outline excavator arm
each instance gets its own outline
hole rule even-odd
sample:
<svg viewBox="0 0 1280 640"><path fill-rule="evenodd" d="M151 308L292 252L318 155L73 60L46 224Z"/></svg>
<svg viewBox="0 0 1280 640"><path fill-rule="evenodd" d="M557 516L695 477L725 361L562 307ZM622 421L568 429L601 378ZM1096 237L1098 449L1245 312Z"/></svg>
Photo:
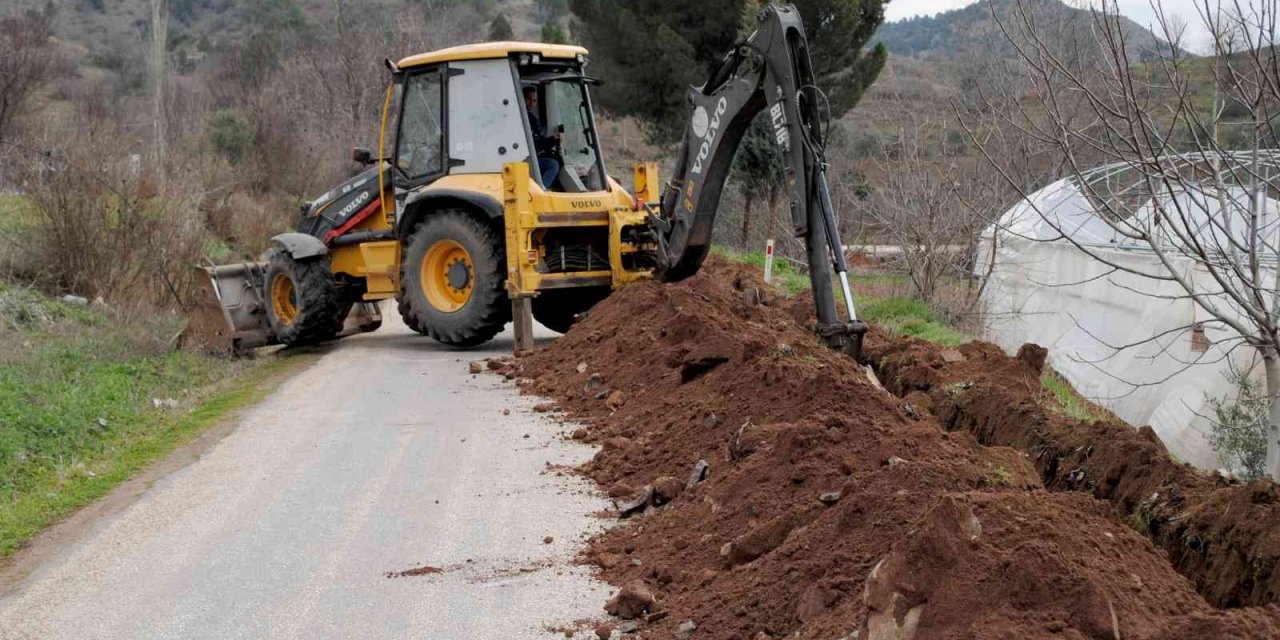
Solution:
<svg viewBox="0 0 1280 640"><path fill-rule="evenodd" d="M794 235L805 239L818 331L825 344L860 359L866 325L858 320L847 276L847 265L828 188L819 105L821 94L816 86L802 20L794 7L769 5L759 14L757 30L730 53L704 86L690 90L691 115L672 176L662 195L660 209L649 220L658 244L657 273L662 280L674 283L697 273L710 250L716 210L734 157L748 127L766 107L777 147L782 156ZM831 268L839 275L848 321L842 321L836 305Z"/></svg>

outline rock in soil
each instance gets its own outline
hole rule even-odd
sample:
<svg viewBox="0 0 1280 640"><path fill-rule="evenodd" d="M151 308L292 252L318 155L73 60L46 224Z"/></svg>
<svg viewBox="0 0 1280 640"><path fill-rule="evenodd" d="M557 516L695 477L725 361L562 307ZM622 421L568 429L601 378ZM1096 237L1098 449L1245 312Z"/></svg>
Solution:
<svg viewBox="0 0 1280 640"><path fill-rule="evenodd" d="M583 387L584 394L595 396L600 391L604 385L604 377L598 373L592 373Z"/></svg>
<svg viewBox="0 0 1280 640"><path fill-rule="evenodd" d="M778 517L738 537L723 547L721 553L727 565L731 567L750 562L768 553L782 544L793 529L806 519L807 515L802 512L793 512Z"/></svg>
<svg viewBox="0 0 1280 640"><path fill-rule="evenodd" d="M675 634L676 640L689 640L697 629L697 625L691 620L686 620L677 627Z"/></svg>
<svg viewBox="0 0 1280 640"><path fill-rule="evenodd" d="M610 408L615 410L622 407L625 403L626 399L625 394L620 390L611 391L606 398L606 405Z"/></svg>
<svg viewBox="0 0 1280 640"><path fill-rule="evenodd" d="M686 489L691 489L706 480L710 472L710 467L706 460L699 460L695 465L689 479L686 484Z"/></svg>
<svg viewBox="0 0 1280 640"><path fill-rule="evenodd" d="M651 485L647 485L631 498L617 504L619 515L624 518L643 511L649 504L655 491Z"/></svg>
<svg viewBox="0 0 1280 640"><path fill-rule="evenodd" d="M605 611L611 615L627 620L632 620L640 617L650 612L655 602L654 597L645 584L639 580L626 584L605 606Z"/></svg>
<svg viewBox="0 0 1280 640"><path fill-rule="evenodd" d="M652 501L655 506L660 506L676 499L680 494L684 488L684 484L675 478L668 476L663 476L654 481L653 485Z"/></svg>

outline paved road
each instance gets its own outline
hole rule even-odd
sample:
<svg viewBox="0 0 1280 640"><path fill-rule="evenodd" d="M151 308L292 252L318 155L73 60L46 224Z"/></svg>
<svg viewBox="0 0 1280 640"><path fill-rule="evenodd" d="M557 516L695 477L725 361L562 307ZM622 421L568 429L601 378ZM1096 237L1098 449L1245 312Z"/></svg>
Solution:
<svg viewBox="0 0 1280 640"><path fill-rule="evenodd" d="M535 399L517 396L513 385L491 375L467 376L468 360L509 351L509 335L491 344L488 352L455 353L390 322L379 333L348 338L246 415L236 429L192 464L156 483L142 498L45 563L0 603L0 638L177 638L426 638L442 640L549 638L554 625L599 615L609 589L569 562L583 537L602 526L590 514L605 506L583 480L547 472L546 464L575 464L592 455L591 449L562 442L554 436L561 427L529 410ZM391 578L384 574L428 565L444 569L438 574Z"/></svg>

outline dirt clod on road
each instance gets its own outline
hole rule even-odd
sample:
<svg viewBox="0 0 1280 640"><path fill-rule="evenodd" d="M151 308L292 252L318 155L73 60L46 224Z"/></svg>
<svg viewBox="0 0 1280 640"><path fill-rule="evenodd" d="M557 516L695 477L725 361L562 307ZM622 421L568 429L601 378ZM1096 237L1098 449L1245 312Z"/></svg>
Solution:
<svg viewBox="0 0 1280 640"><path fill-rule="evenodd" d="M1085 459L1070 459L1047 473L1046 456L1071 458L1066 441L1046 455L1032 436L991 438L969 427L959 408L998 387L1032 389L1044 356L1032 349L1015 359L981 344L946 352L877 332L868 340L884 389L852 361L823 348L804 324L795 301L775 299L750 269L713 258L699 276L675 285L637 284L611 297L555 344L507 365L526 391L553 398L602 450L580 469L631 510L628 522L593 539L583 557L622 590L609 604L612 613L632 613L641 633L654 637L675 637L684 621L697 621L692 637L718 640L792 637L881 639L972 638L1121 638L1173 640L1218 637L1265 638L1280 634L1280 608L1218 611L1170 561L1170 553L1136 530L1108 495L1058 483L1077 465L1094 485L1123 477L1117 471L1100 478ZM1010 396L1003 396L1005 415L1002 429L1042 435L1044 428ZM1242 604L1271 602L1241 593L1274 592L1241 583L1234 592ZM1160 482L1187 482L1199 476L1189 470L1161 476ZM622 392L625 402L603 402L595 396L601 388ZM1158 453L1149 446L1136 449L1148 457ZM1211 552L1220 537L1201 542Z"/></svg>

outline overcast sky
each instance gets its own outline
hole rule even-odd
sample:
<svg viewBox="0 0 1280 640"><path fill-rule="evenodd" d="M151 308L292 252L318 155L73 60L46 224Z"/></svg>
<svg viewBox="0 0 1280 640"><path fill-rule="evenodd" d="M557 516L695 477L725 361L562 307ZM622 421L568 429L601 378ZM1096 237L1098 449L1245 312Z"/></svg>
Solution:
<svg viewBox="0 0 1280 640"><path fill-rule="evenodd" d="M1183 45L1192 50L1203 50L1207 48L1208 40L1207 31L1195 7L1203 6L1204 0L1159 0L1166 14L1179 16L1185 20L1188 25L1187 41ZM886 21L894 21L917 15L931 15L973 4L975 0L890 0L886 13ZM1151 6L1152 0L1116 0L1122 13L1143 26L1152 27L1156 22L1156 15Z"/></svg>

